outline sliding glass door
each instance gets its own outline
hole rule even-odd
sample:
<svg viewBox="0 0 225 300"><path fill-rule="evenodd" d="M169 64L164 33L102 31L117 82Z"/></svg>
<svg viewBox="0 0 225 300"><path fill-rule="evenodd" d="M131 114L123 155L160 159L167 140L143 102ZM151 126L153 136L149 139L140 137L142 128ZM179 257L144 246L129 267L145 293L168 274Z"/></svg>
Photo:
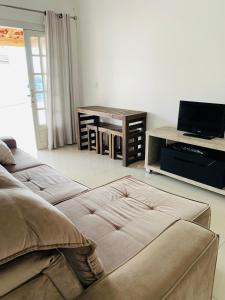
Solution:
<svg viewBox="0 0 225 300"><path fill-rule="evenodd" d="M43 149L47 148L48 140L47 126L46 115L47 77L46 48L46 44L45 33L43 32L28 30L24 30L27 60L29 79L29 86L30 94L29 96L31 100L33 116L35 131L37 147L39 149Z"/></svg>

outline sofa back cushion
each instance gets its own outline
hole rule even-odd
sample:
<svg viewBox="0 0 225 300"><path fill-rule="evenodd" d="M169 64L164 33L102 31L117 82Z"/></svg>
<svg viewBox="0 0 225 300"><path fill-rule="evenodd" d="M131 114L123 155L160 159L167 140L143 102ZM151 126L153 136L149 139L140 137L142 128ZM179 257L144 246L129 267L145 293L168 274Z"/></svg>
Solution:
<svg viewBox="0 0 225 300"><path fill-rule="evenodd" d="M66 252L69 256L79 260L79 262L75 261L70 261L74 264L73 268L76 272L80 280L84 285L88 285L99 278L103 273L102 267L95 253L95 243L91 240L85 237L64 214L37 195L25 188L16 185L12 175L8 173L0 172L0 187L2 181L6 187L0 189L0 266L20 256L34 251L54 249L71 249ZM6 183L8 180L8 186Z"/></svg>
<svg viewBox="0 0 225 300"><path fill-rule="evenodd" d="M4 165L13 165L15 164L15 160L11 151L5 142L3 142L0 138L0 163L2 163Z"/></svg>
<svg viewBox="0 0 225 300"><path fill-rule="evenodd" d="M17 144L15 139L13 137L7 136L3 136L5 137L0 137L1 140L11 149L17 148Z"/></svg>

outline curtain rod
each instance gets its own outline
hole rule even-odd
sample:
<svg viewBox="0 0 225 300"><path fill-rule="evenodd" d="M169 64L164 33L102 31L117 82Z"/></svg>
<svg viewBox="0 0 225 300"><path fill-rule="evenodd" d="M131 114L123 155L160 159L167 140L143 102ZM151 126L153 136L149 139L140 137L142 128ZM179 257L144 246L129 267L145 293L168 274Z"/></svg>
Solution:
<svg viewBox="0 0 225 300"><path fill-rule="evenodd" d="M46 11L32 9L21 7L8 5L2 4L0 2L0 6L4 7L11 8L15 9L28 11L42 14L46 14ZM69 17L74 20L77 20L77 18L78 17L74 16Z"/></svg>

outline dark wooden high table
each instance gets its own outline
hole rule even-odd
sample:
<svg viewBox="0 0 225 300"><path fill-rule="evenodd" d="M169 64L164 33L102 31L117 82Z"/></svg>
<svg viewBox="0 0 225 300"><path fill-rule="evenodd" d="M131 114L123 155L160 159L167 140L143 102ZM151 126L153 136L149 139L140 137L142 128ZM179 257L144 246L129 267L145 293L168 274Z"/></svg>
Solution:
<svg viewBox="0 0 225 300"><path fill-rule="evenodd" d="M88 106L77 108L77 125L78 147L81 150L88 148L88 141L87 124L96 124L96 125L100 122L100 118L107 118L122 121L122 137L123 143L122 148L123 162L123 166L127 166L130 164L139 160L144 160L145 156L145 139L146 123L147 113L145 112L128 110L108 107L98 106Z"/></svg>

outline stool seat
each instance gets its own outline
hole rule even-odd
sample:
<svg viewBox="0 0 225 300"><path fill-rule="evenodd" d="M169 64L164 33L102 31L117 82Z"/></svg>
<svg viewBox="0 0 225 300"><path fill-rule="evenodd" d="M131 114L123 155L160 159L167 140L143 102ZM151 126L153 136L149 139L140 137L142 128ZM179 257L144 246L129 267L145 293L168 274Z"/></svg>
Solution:
<svg viewBox="0 0 225 300"><path fill-rule="evenodd" d="M99 127L97 125L93 124L88 124L87 127L87 129L95 130Z"/></svg>
<svg viewBox="0 0 225 300"><path fill-rule="evenodd" d="M122 130L122 126L111 124L106 123L102 122L103 123L98 123L98 127L99 131L106 132L112 134L117 134L117 135L122 137L123 135Z"/></svg>

